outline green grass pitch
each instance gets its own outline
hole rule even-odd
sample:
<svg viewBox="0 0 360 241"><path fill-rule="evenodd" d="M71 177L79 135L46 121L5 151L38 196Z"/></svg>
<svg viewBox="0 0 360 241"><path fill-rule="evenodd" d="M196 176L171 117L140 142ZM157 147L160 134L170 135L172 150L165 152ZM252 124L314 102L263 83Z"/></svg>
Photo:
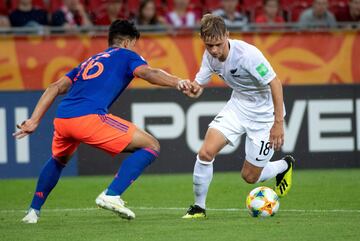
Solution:
<svg viewBox="0 0 360 241"><path fill-rule="evenodd" d="M180 218L193 200L191 174L173 175L145 175L140 177L123 196L137 216L135 220L129 221L121 219L111 212L96 208L94 199L111 181L112 177L86 177L62 178L45 204L38 224L24 224L20 222L31 199L35 186L36 179L10 180L0 180L0 241L33 240L97 240L122 240L126 241L139 240L187 241L216 240L276 241L283 240L289 241L314 240L319 241L360 240L360 168L349 170L295 170L293 187L288 196L280 200L280 210L273 218L251 218L245 209L245 200L247 193L257 185L246 184L241 178L239 173L215 173L208 197L208 218L204 220L184 220ZM272 187L274 180L261 184Z"/></svg>

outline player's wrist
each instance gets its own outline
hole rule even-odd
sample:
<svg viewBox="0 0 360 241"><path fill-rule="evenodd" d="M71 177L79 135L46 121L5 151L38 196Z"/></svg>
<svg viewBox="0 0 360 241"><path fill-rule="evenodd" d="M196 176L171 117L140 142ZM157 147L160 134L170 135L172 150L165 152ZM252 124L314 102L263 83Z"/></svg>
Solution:
<svg viewBox="0 0 360 241"><path fill-rule="evenodd" d="M276 119L275 118L274 123L279 124L283 124L284 123L284 119Z"/></svg>
<svg viewBox="0 0 360 241"><path fill-rule="evenodd" d="M34 125L38 125L40 122L40 118L36 117L30 117L32 118L28 119L29 122Z"/></svg>

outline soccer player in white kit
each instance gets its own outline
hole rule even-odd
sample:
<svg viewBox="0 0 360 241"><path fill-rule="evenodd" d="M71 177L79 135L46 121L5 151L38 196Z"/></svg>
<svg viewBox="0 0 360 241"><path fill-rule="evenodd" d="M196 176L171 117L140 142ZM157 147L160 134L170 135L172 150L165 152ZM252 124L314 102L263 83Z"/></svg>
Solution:
<svg viewBox="0 0 360 241"><path fill-rule="evenodd" d="M275 150L279 150L284 142L284 132L283 123L285 113L283 99L282 85L268 61L256 47L243 41L229 39L229 34L222 18L211 14L205 14L201 20L200 35L206 49L203 56L201 67L193 82L191 91L187 93L190 97L196 98L200 96L203 90L203 86L207 84L214 73L218 75L233 91L230 99L225 106L209 125L203 144L196 158L193 175L193 186L195 202L182 218L206 218L206 197L213 174L213 163L217 154L228 144L233 145L242 135L246 133L245 150L245 158L241 173L244 180L248 183L257 183L276 177L275 191L281 197L287 194L291 186L293 165L295 161L293 157L287 156L280 160L270 162Z"/></svg>

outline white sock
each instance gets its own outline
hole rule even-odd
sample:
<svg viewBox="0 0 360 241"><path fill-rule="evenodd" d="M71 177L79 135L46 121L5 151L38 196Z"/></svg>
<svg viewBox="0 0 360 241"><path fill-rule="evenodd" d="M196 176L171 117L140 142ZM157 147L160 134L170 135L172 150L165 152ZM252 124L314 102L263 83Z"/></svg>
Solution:
<svg viewBox="0 0 360 241"><path fill-rule="evenodd" d="M278 174L284 172L288 167L288 165L286 161L281 159L281 160L270 162L267 163L263 169L259 178L257 182L263 182L274 177Z"/></svg>
<svg viewBox="0 0 360 241"><path fill-rule="evenodd" d="M213 176L213 159L211 162L201 161L197 155L197 159L195 163L193 175L193 188L195 199L195 205L197 205L204 209L206 208L206 199L208 191L209 186Z"/></svg>

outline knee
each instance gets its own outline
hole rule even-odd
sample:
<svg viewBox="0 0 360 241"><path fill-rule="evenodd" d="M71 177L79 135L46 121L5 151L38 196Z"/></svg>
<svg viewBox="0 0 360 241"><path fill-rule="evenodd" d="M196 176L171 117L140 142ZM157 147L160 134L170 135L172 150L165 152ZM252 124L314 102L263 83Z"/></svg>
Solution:
<svg viewBox="0 0 360 241"><path fill-rule="evenodd" d="M158 140L154 138L153 139L151 142L149 147L147 148L151 148L151 149L156 151L156 152L160 153L160 144Z"/></svg>
<svg viewBox="0 0 360 241"><path fill-rule="evenodd" d="M211 162L215 157L215 154L208 150L209 149L201 148L198 154L199 159L203 161Z"/></svg>
<svg viewBox="0 0 360 241"><path fill-rule="evenodd" d="M258 176L251 173L250 172L242 171L241 173L242 177L246 182L250 184L254 184L258 181L259 177Z"/></svg>
<svg viewBox="0 0 360 241"><path fill-rule="evenodd" d="M53 156L52 158L58 162L60 164L64 166L68 165L67 164L70 160L72 156L73 155L68 155L70 156L60 156L62 157Z"/></svg>

